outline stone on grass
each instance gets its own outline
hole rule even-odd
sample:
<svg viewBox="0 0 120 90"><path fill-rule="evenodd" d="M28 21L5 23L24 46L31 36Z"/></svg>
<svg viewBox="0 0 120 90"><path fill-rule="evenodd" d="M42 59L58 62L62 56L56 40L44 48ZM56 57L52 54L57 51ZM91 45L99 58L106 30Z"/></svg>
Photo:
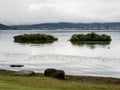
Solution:
<svg viewBox="0 0 120 90"><path fill-rule="evenodd" d="M65 79L65 72L62 70L58 70L49 68L45 70L44 75L50 77L61 79Z"/></svg>
<svg viewBox="0 0 120 90"><path fill-rule="evenodd" d="M34 71L24 70L20 70L22 71L17 71L13 74L17 75L21 75L30 76L35 74Z"/></svg>

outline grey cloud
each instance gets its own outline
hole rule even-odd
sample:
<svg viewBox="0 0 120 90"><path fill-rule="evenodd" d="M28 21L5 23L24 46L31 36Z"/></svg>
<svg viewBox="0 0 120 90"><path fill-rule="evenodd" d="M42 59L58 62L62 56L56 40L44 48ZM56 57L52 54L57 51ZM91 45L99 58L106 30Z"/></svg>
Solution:
<svg viewBox="0 0 120 90"><path fill-rule="evenodd" d="M119 11L120 5L120 0L0 0L0 23L11 24L31 24L36 23L53 22L112 22L119 22L120 20L120 9Z"/></svg>

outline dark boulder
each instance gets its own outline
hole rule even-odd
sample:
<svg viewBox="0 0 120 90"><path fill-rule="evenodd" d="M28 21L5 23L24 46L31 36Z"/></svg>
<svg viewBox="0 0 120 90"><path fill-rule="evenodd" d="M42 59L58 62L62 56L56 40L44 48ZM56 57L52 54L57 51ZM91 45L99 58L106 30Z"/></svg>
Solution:
<svg viewBox="0 0 120 90"><path fill-rule="evenodd" d="M10 65L10 67L24 67L24 65Z"/></svg>
<svg viewBox="0 0 120 90"><path fill-rule="evenodd" d="M30 76L36 74L32 71L26 70L20 70L22 71L17 71L13 74L18 75L23 75Z"/></svg>
<svg viewBox="0 0 120 90"><path fill-rule="evenodd" d="M65 72L62 70L60 70L52 69L49 68L45 70L44 75L45 76L53 77L56 78L61 79L65 79Z"/></svg>

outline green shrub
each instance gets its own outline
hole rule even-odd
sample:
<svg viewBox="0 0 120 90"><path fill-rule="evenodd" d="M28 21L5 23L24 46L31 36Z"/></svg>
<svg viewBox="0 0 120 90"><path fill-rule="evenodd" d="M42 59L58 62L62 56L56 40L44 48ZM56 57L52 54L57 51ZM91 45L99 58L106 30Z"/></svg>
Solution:
<svg viewBox="0 0 120 90"><path fill-rule="evenodd" d="M42 34L26 34L22 35L14 36L14 42L23 43L51 43L57 40L58 40L58 39L50 35Z"/></svg>
<svg viewBox="0 0 120 90"><path fill-rule="evenodd" d="M80 42L83 41L81 42L86 41L88 42L89 41L101 41L99 42L103 41L101 42L107 41L111 41L111 37L108 35L103 34L101 35L97 34L93 32L91 33L89 33L85 35L83 34L76 34L72 35L71 39L69 40L72 42Z"/></svg>

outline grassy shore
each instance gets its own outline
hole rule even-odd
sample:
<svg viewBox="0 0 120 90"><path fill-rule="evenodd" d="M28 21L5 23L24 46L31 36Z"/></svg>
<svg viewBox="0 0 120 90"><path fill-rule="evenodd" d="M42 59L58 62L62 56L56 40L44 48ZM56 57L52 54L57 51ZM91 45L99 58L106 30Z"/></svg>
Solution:
<svg viewBox="0 0 120 90"><path fill-rule="evenodd" d="M83 76L66 76L66 79L64 80L60 80L53 78L48 77L44 77L43 74L36 74L33 76L14 76L12 71L0 70L0 90L120 90L120 79L110 78L95 77Z"/></svg>

